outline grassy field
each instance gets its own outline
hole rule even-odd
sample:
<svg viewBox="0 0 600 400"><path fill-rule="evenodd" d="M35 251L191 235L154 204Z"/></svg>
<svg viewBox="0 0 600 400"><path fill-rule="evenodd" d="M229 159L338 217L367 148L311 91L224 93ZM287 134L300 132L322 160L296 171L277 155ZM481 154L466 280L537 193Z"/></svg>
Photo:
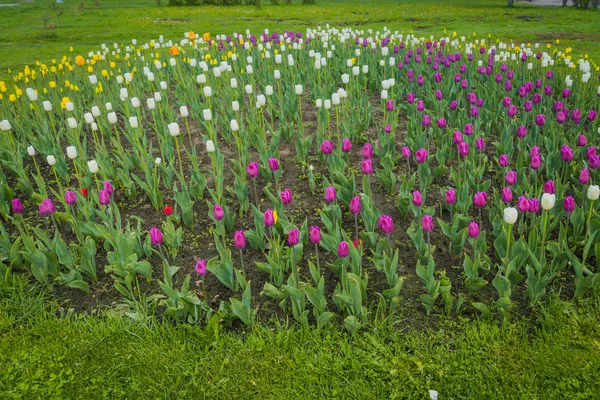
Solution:
<svg viewBox="0 0 600 400"><path fill-rule="evenodd" d="M20 398L68 399L73 398L153 398L160 399L198 398L427 398L428 389L438 390L442 399L456 398L549 399L553 398L586 399L598 398L597 383L600 378L600 327L597 320L600 302L591 298L576 305L553 300L528 320L522 320L504 329L489 320L442 320L437 330L411 331L403 329L403 322L390 318L353 337L336 329L323 332L293 328L260 327L248 333L223 331L216 321L204 329L185 325L176 326L152 320L145 324L133 324L128 318L106 315L99 317L75 316L60 309L35 287L18 276L9 276L0 285L0 398Z"/></svg>
<svg viewBox="0 0 600 400"><path fill-rule="evenodd" d="M572 8L554 8L533 6L526 2L517 2L515 8L507 9L505 0L377 0L318 0L317 5L265 6L259 7L157 7L155 0L101 0L98 7L90 0L65 0L64 13L60 18L48 7L55 0L29 0L15 7L0 7L0 78L9 78L8 69L18 70L38 60L46 62L68 53L71 45L77 53L86 53L102 43L127 42L134 38L142 43L163 34L167 38L182 38L185 31L224 33L243 32L247 29L257 32L265 28L280 30L287 29L301 30L321 24L329 23L333 26L377 29L385 27L407 33L412 29L418 34L442 36L444 29L464 36L476 32L482 38L490 34L495 38L546 43L558 38L563 46L572 46L576 55L586 52L594 59L600 59L600 11L583 11ZM22 0L0 0L0 3L16 3ZM85 4L84 10L76 9L79 4Z"/></svg>

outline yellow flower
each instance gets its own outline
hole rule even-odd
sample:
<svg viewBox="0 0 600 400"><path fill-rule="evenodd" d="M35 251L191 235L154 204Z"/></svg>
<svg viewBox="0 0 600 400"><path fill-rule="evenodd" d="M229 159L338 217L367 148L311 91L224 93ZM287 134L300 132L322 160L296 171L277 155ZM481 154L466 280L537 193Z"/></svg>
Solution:
<svg viewBox="0 0 600 400"><path fill-rule="evenodd" d="M56 89L57 85L55 81L50 81L49 84L50 88L54 89L55 87Z"/></svg>
<svg viewBox="0 0 600 400"><path fill-rule="evenodd" d="M11 102L15 102L17 99L15 95L16 94L10 94L9 97L9 101Z"/></svg>
<svg viewBox="0 0 600 400"><path fill-rule="evenodd" d="M277 212L275 209L273 212L274 224L277 224L278 218Z"/></svg>
<svg viewBox="0 0 600 400"><path fill-rule="evenodd" d="M207 32L203 34L203 39L205 42L209 42L210 40L210 34L211 33Z"/></svg>
<svg viewBox="0 0 600 400"><path fill-rule="evenodd" d="M211 56L208 52L204 57L206 61L210 60L211 58Z"/></svg>
<svg viewBox="0 0 600 400"><path fill-rule="evenodd" d="M557 38L555 42L557 45L560 44L560 40L558 39Z"/></svg>
<svg viewBox="0 0 600 400"><path fill-rule="evenodd" d="M75 57L75 61L78 66L83 66L85 64L85 60L83 56L79 55ZM54 59L53 62L55 61Z"/></svg>
<svg viewBox="0 0 600 400"><path fill-rule="evenodd" d="M115 68L116 67L116 63L113 61L110 62L110 67L113 68Z"/></svg>
<svg viewBox="0 0 600 400"><path fill-rule="evenodd" d="M93 71L93 67L92 66L88 66L88 73L92 73Z"/></svg>
<svg viewBox="0 0 600 400"><path fill-rule="evenodd" d="M20 97L21 97L23 93L22 89L18 88L16 91L17 96Z"/></svg>
<svg viewBox="0 0 600 400"><path fill-rule="evenodd" d="M74 50L73 46L70 46L70 49L69 49L71 53L75 51Z"/></svg>
<svg viewBox="0 0 600 400"><path fill-rule="evenodd" d="M191 30L188 34L189 41L190 39L191 41L195 39L196 36L194 32L192 31Z"/></svg>
<svg viewBox="0 0 600 400"><path fill-rule="evenodd" d="M174 46L171 46L169 50L170 54L174 57L179 55L180 52L178 47Z"/></svg>
<svg viewBox="0 0 600 400"><path fill-rule="evenodd" d="M101 72L101 74L103 77L107 77L108 75L108 71L105 69L104 68Z"/></svg>

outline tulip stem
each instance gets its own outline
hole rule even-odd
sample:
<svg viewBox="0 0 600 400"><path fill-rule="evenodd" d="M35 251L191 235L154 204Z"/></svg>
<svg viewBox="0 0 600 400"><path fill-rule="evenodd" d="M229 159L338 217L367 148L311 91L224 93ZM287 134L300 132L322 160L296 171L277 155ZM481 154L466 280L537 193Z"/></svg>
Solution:
<svg viewBox="0 0 600 400"><path fill-rule="evenodd" d="M258 195L256 183L256 178L253 178L253 184L254 192L255 202L256 206L260 209L260 207Z"/></svg>
<svg viewBox="0 0 600 400"><path fill-rule="evenodd" d="M242 249L239 249L239 252L241 264L242 274L244 276L244 280L246 276L245 274L245 271L243 257Z"/></svg>
<svg viewBox="0 0 600 400"><path fill-rule="evenodd" d="M359 243L358 226L358 214L356 213L354 214L355 218L355 231L356 243L355 247L358 248Z"/></svg>
<svg viewBox="0 0 600 400"><path fill-rule="evenodd" d="M595 200L591 200L590 207L586 223L585 232L584 248L587 246L588 235L589 231L590 220L592 215L593 209L593 205ZM587 257L587 253L584 249L582 264L581 262L583 268L585 268L585 262Z"/></svg>
<svg viewBox="0 0 600 400"><path fill-rule="evenodd" d="M320 275L321 270L320 272L319 250L319 248L317 243L315 243L315 248L317 264L317 269Z"/></svg>
<svg viewBox="0 0 600 400"><path fill-rule="evenodd" d="M508 277L509 273L509 255L510 243L511 233L512 233L508 228L509 224L506 229L507 235L506 255L505 260L506 265L506 269L505 276Z"/></svg>
<svg viewBox="0 0 600 400"><path fill-rule="evenodd" d="M183 169L182 164L180 150L179 143L177 137L175 137L176 148L177 150L179 163L180 169L180 173L183 180L184 178Z"/></svg>
<svg viewBox="0 0 600 400"><path fill-rule="evenodd" d="M548 211L544 209L542 216L543 221L542 226L542 231L541 233L542 237L540 253L540 274L543 269L543 268L545 261L545 247L544 249L545 241L545 236L547 223L549 218Z"/></svg>
<svg viewBox="0 0 600 400"><path fill-rule="evenodd" d="M297 267L296 262L295 246L292 246L292 270L296 284L297 287L299 283L299 276Z"/></svg>

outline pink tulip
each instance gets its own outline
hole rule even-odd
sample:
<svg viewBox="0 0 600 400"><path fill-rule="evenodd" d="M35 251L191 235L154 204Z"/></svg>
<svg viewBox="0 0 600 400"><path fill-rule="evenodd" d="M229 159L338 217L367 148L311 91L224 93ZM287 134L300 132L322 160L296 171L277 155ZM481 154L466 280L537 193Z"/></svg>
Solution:
<svg viewBox="0 0 600 400"><path fill-rule="evenodd" d="M245 236L244 231L239 230L235 232L234 237L234 244L237 249L244 249L246 245L246 240Z"/></svg>

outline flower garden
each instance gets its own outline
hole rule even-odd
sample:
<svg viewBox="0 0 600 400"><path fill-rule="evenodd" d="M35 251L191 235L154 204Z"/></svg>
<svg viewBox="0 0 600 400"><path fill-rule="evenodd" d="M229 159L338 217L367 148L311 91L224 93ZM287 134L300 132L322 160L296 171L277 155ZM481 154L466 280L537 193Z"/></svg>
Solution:
<svg viewBox="0 0 600 400"><path fill-rule="evenodd" d="M554 43L505 43L490 37L452 33L427 38L386 29L378 31L320 26L301 32L186 33L180 38L103 45L86 55L72 53L58 60L25 68L13 81L0 83L0 215L0 273L19 272L44 285L81 313L101 307L113 308L139 321L156 314L170 321L205 325L215 315L233 328L279 319L322 330L333 323L355 334L377 315L403 308L415 314L474 315L507 323L515 313L524 315L544 302L550 292L565 298L583 298L600 288L600 225L599 202L600 74L594 62Z"/></svg>

